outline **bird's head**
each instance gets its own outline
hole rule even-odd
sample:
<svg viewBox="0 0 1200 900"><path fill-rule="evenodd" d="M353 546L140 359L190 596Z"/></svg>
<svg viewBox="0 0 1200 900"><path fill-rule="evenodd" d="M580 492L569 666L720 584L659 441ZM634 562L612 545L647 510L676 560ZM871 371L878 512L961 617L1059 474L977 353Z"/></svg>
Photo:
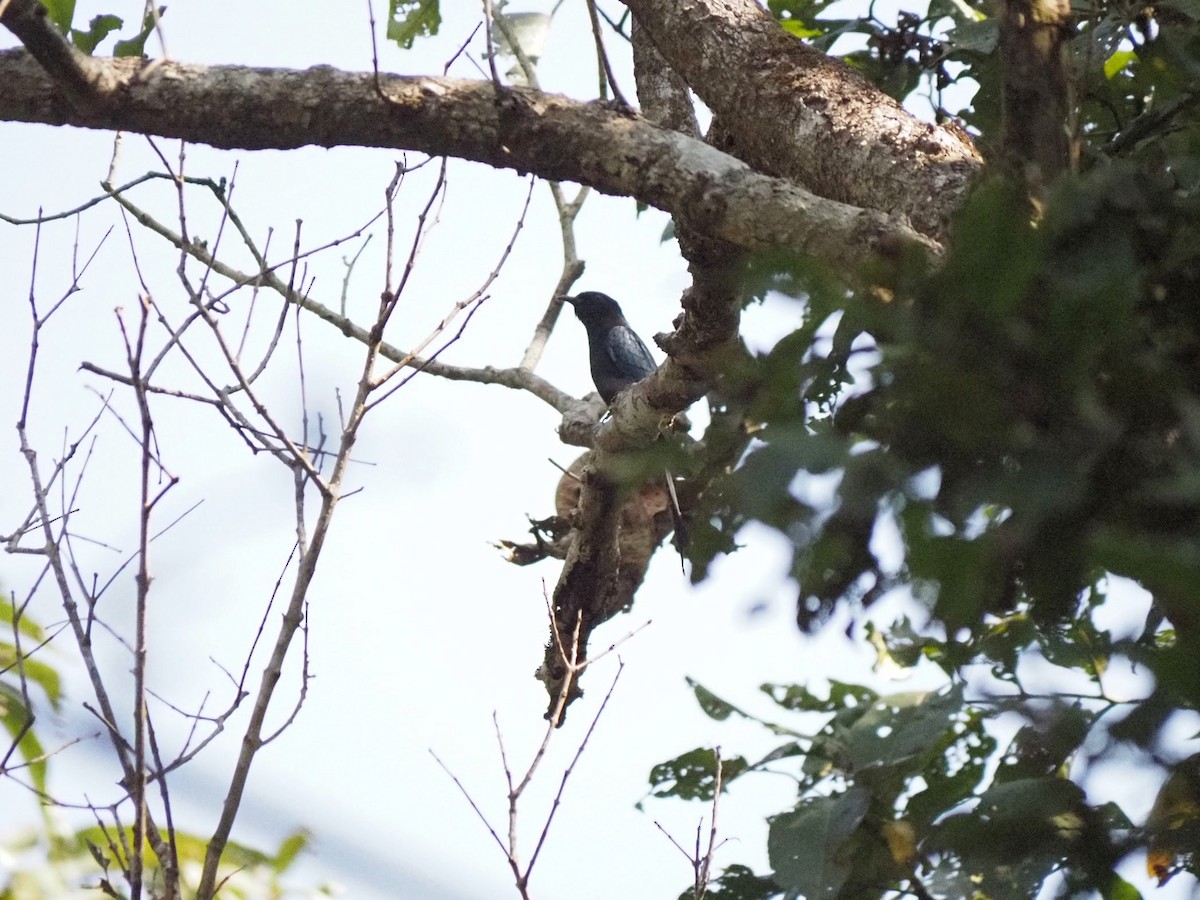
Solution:
<svg viewBox="0 0 1200 900"><path fill-rule="evenodd" d="M565 301L572 305L579 320L587 327L595 325L622 324L624 319L620 306L614 299L600 292L588 291L572 297L566 297Z"/></svg>

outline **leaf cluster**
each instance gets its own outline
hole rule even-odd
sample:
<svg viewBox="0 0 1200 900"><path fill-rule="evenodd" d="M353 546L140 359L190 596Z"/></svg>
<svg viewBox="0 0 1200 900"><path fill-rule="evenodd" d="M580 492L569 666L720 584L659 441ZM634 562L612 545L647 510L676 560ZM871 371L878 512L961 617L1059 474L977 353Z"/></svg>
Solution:
<svg viewBox="0 0 1200 900"><path fill-rule="evenodd" d="M885 666L933 665L941 667L950 686L931 694L878 697L862 686L834 685L827 700L800 686L763 688L781 708L826 717L810 738L794 735L765 760L746 764L737 777L786 763L799 788L793 805L772 820L769 846L774 887L743 896L881 897L897 889L928 897L1035 897L1053 875L1066 895L1138 896L1116 871L1128 855L1151 844L1153 827L1133 823L1115 804L1092 802L1074 777L1074 765L1133 751L1159 762L1161 727L1174 712L1200 706L1200 430L1200 216L1194 136L1182 128L1158 140L1155 159L1143 148L1061 181L1037 219L1018 190L998 180L983 183L960 213L943 266L933 273L911 259L870 274L871 289L848 290L805 263L760 259L748 276L757 296L776 291L796 298L798 329L727 378L718 414L740 423L748 443L737 469L706 492L693 530L698 578L717 554L733 549L742 525L757 520L790 540L800 627L817 629L838 610L868 610L885 592L906 591L925 614L863 628ZM1116 662L1151 674L1154 686L1145 695L1119 703L1105 694L1104 676ZM1150 594L1149 611L1115 613L1124 637L1098 625L1097 610L1131 594L1112 590L1118 575ZM1028 686L1021 666L1034 657L1088 686L1077 694ZM1189 800L1158 877L1200 870L1176 838L1195 827ZM677 782L655 781L669 795L700 797L705 783ZM901 559L878 552L886 534L899 546ZM1015 713L1024 723L1007 739L1004 724ZM697 692L709 714L722 706Z"/></svg>
<svg viewBox="0 0 1200 900"><path fill-rule="evenodd" d="M47 763L44 748L33 727L36 720L36 706L39 702L48 703L52 709L58 709L62 696L61 681L57 671L37 655L49 641L49 637L42 627L29 618L6 597L0 595L0 721L12 741L11 750L0 758L0 771L13 767L11 761L13 749L25 762L30 784L39 792L46 792Z"/></svg>

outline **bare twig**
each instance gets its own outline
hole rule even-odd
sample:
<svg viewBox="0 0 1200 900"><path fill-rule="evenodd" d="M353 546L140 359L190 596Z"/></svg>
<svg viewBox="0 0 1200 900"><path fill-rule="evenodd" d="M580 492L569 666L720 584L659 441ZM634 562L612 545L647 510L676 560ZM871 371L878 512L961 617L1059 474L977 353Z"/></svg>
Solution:
<svg viewBox="0 0 1200 900"><path fill-rule="evenodd" d="M485 24L485 38L487 47L486 54L493 88L498 96L502 93L503 89L495 61L495 45L492 32L492 26L496 19L494 14L492 0L483 0L483 4Z"/></svg>
<svg viewBox="0 0 1200 900"><path fill-rule="evenodd" d="M49 507L51 486L43 476L36 452L30 442L27 423L33 390L33 375L37 368L41 332L52 314L63 306L60 301L44 316L39 313L34 287L38 244L35 240L35 252L29 299L32 327L25 385L17 431L21 452L28 468L34 503L30 521L38 521L44 542L40 550L47 560L47 569L52 575L98 706L98 711L85 704L104 724L113 746L128 789L133 790L139 778L139 769L134 748L119 730L113 704L93 652L90 636L90 624L85 628L67 570L75 567L63 553L68 519L65 513L61 518L51 515ZM143 844L148 841L158 859L168 860L169 849L152 820L145 816ZM56 478L63 470L61 463L54 468L52 478ZM76 580L83 584L76 568ZM151 442L147 439L143 444L147 449Z"/></svg>
<svg viewBox="0 0 1200 900"><path fill-rule="evenodd" d="M337 506L342 497L342 484L360 428L369 409L369 400L376 386L374 371L380 354L381 335L396 306L394 293L385 287L376 319L370 330L371 339L367 342L354 398L346 412L341 435L328 477L322 477L314 468L304 452L288 441L286 450L297 474L298 504L303 502L302 490L304 478L319 490L320 506L309 538L302 530L297 545L299 557L294 581L270 657L263 672L217 826L208 845L197 894L203 900L211 900L220 888L219 865L244 795L251 766L258 751L280 732L265 732L266 717L282 674L284 661L298 631L303 634L304 654L300 693L296 706L282 727L286 728L304 701L308 679L308 661L306 616L310 586ZM402 173L399 169L388 190L387 214L391 219L391 204ZM226 352L227 364L246 392L250 393L234 359ZM391 249L389 241L384 285L391 283ZM219 340L219 330L215 322L211 325ZM291 297L291 288L285 286L284 295Z"/></svg>
<svg viewBox="0 0 1200 900"><path fill-rule="evenodd" d="M689 862L693 871L693 883L692 896L693 900L702 900L707 894L711 877L712 863L715 852L721 845L717 841L717 820L719 800L723 789L721 750L719 746L714 749L715 761L715 769L714 792L710 816L710 824L707 845L701 853L703 820L697 824L694 849L688 852L659 822L655 821L655 825L671 843Z"/></svg>
<svg viewBox="0 0 1200 900"><path fill-rule="evenodd" d="M607 100L605 84L612 88L614 101L626 108L631 108L618 86L604 46L597 11L597 6L595 0L586 0L598 59L600 92L601 100Z"/></svg>
<svg viewBox="0 0 1200 900"><path fill-rule="evenodd" d="M184 242L182 236L168 228L124 198L118 200L143 224L204 265L231 281L235 286L260 283L331 325L343 334L365 344L373 340L369 330L306 296L288 293L286 284L273 273L276 268L289 262L269 263L263 258L232 209L227 207L225 196L211 182L206 185L229 212L230 218L260 267L260 271L253 275L241 272L216 259L205 245ZM524 367L501 369L490 367L478 368L434 363L415 354L399 349L384 341L379 344L378 355L393 362L406 364L442 378L498 385L531 393L560 412L567 412L580 402ZM384 213L379 213L349 236L331 241L304 254L309 255L333 247L358 236ZM203 380L209 381L202 368L189 357L185 348L185 356ZM211 384L212 391L219 395L220 389ZM240 426L251 430L245 421Z"/></svg>
<svg viewBox="0 0 1200 900"><path fill-rule="evenodd" d="M580 742L571 761L563 771L553 801L540 830L528 863L523 863L519 849L520 800L538 772L568 701L573 679L563 679L558 708L559 715L550 720L538 747L520 780L515 778L501 731L497 714L493 713L493 723L506 782L508 809L507 839L503 838L489 821L462 782L431 749L430 753L451 778L505 855L519 894L524 900L528 900L530 878L562 800L567 782L574 771L614 691L625 664L619 661L617 671L593 719ZM576 674L597 660L579 661L579 643L581 623L577 621L570 650L561 641L553 611L549 609L549 596L545 598L564 666Z"/></svg>

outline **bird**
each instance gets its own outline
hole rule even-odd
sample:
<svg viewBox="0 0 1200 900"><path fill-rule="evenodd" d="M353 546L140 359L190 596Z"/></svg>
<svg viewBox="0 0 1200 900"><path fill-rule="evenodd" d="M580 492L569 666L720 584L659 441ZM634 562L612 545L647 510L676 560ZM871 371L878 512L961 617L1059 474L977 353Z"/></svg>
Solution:
<svg viewBox="0 0 1200 900"><path fill-rule="evenodd" d="M588 291L563 298L573 306L577 317L584 326L588 335L590 369L594 385L603 400L609 405L620 392L644 379L658 368L646 346L629 324L616 300L602 292ZM675 488L674 477L669 470L665 475L675 533L675 543L683 563L685 539L685 526Z"/></svg>
<svg viewBox="0 0 1200 900"><path fill-rule="evenodd" d="M592 378L598 392L606 404L610 404L617 394L651 374L657 367L647 347L630 326L617 302L611 297L600 292L588 291L564 299L573 306L577 317L586 329L589 343L589 359Z"/></svg>

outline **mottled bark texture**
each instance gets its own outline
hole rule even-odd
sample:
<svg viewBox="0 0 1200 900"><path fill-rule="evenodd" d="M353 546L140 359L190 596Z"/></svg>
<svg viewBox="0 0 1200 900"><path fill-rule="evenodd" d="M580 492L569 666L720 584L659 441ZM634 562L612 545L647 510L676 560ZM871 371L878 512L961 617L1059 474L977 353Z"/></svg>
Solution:
<svg viewBox="0 0 1200 900"><path fill-rule="evenodd" d="M574 651L577 665L587 659L588 639L593 629L617 614L630 609L655 552L672 528L669 497L662 479L646 483L628 495L623 495L598 465L595 452L588 452L576 460L560 480L555 496L557 520L568 523L573 534L559 545L565 549L565 566L554 593L553 606L555 624L537 676L545 685L549 699L548 718L558 707L558 699L565 692L569 703L581 695L577 670L573 672L565 662ZM578 634L578 644L572 651L571 642Z"/></svg>
<svg viewBox="0 0 1200 900"><path fill-rule="evenodd" d="M741 157L762 172L795 179L819 195L862 207L906 215L920 232L938 238L944 236L950 218L971 178L981 167L981 159L969 140L959 133L921 122L847 66L787 34L757 0L622 0L650 35L661 55L737 138Z"/></svg>
<svg viewBox="0 0 1200 900"><path fill-rule="evenodd" d="M630 607L645 576L651 556L671 530L673 524L663 478L643 484L631 497L624 497L610 471L627 446L624 440L610 441L602 428L593 451L581 458L559 484L557 518L570 524L562 573L553 593L554 628L538 673L548 692L550 716L558 707L558 697L576 698L580 692L576 673L566 663L560 643L566 635L578 636L575 651L578 661L586 660L591 633L597 626ZM647 403L642 426L628 437L641 445L654 437L658 422L669 421L672 413L706 394L718 368L712 364L712 349L736 341L741 303L729 273L741 254L728 243L694 232L676 216L676 232L694 278L677 333L670 336L675 349L664 371L668 379L656 374L650 397L658 396L664 387L677 393L667 395L665 404ZM633 39L635 76L644 119L667 130L697 139L699 130L685 84L668 66L635 21ZM706 307L697 315L690 311L699 303Z"/></svg>
<svg viewBox="0 0 1200 900"><path fill-rule="evenodd" d="M999 47L1002 67L1002 126L1000 162L1024 181L1032 198L1040 197L1046 185L1073 164L1076 155L1070 129L1071 85L1066 56L1066 43L1070 36L1070 0L1002 0Z"/></svg>
<svg viewBox="0 0 1200 900"><path fill-rule="evenodd" d="M110 93L114 86L106 80L106 70L102 63L82 53L67 41L50 19L46 7L36 0L0 0L0 22L16 36L45 70L53 76L63 94L68 97L72 105L79 109L92 109L105 94Z"/></svg>
<svg viewBox="0 0 1200 900"><path fill-rule="evenodd" d="M587 104L526 89L508 88L498 94L489 83L448 78L380 76L378 92L374 76L320 66L305 70L258 69L234 66L209 67L115 59L97 61L113 86L89 112L75 107L38 63L20 50L0 52L0 120L131 131L233 149L289 149L307 145L383 147L456 157L553 179L588 184L603 192L635 197L669 212L697 228L749 249L786 247L825 258L848 270L872 254L878 245L910 240L937 249L899 217L823 200L795 184L755 172L749 166L700 142L662 129L603 104Z"/></svg>
<svg viewBox="0 0 1200 900"><path fill-rule="evenodd" d="M635 18L632 23L632 45L635 79L639 104L643 117L657 126L693 137L700 137L700 130L686 82L668 65L655 46L652 38Z"/></svg>

